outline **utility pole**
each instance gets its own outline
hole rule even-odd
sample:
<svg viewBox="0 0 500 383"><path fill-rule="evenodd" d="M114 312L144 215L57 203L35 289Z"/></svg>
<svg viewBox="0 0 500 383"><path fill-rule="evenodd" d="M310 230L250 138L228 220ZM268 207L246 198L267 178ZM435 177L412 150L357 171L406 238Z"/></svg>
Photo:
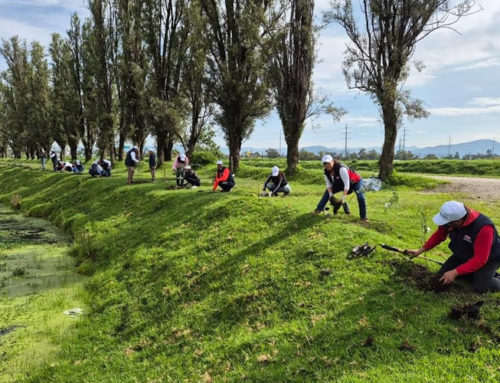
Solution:
<svg viewBox="0 0 500 383"><path fill-rule="evenodd" d="M491 140L493 141L492 144L493 144L492 147L492 156L495 156L495 139Z"/></svg>
<svg viewBox="0 0 500 383"><path fill-rule="evenodd" d="M451 153L451 136L449 136L449 140L448 151L448 157L450 157Z"/></svg>
<svg viewBox="0 0 500 383"><path fill-rule="evenodd" d="M347 159L347 123L345 126L345 156Z"/></svg>
<svg viewBox="0 0 500 383"><path fill-rule="evenodd" d="M403 144L402 148L403 152L405 151L406 137L406 128L407 127L403 126Z"/></svg>

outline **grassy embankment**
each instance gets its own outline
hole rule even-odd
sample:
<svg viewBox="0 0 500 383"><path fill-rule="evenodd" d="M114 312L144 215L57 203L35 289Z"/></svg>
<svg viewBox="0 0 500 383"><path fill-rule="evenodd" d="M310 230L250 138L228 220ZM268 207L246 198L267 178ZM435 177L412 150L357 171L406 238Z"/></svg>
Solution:
<svg viewBox="0 0 500 383"><path fill-rule="evenodd" d="M72 251L80 272L91 275L86 284L88 294L87 315L77 320L74 329L61 339L59 355L42 368L30 372L30 382L196 382L253 382L458 381L497 381L500 374L498 364L499 352L498 294L484 295L483 321L456 321L446 318L451 305L478 299L465 284L438 295L425 289L426 271L414 265L420 264L435 272L436 266L422 260L408 261L378 248L371 257L350 260L346 257L354 245L387 243L402 247L417 248L426 236L421 226L433 226L430 219L445 199L459 198L500 223L500 202L479 203L458 195L423 194L410 186L366 194L370 224L359 223L355 197L350 199L353 215L329 217L310 215L323 191L321 171L304 164L298 179L292 183L293 194L286 198L256 198L264 177L270 170L244 163L233 193L210 193L207 186L194 190L165 190L174 183L169 171L168 183L125 185L124 169L118 168L111 179L95 179L10 166L10 161L0 165L0 201L8 201L12 193L21 195L23 209L29 214L48 218L76 238ZM431 256L441 260L449 253L444 245L434 250ZM147 181L148 173L142 167L136 179ZM210 170L200 171L206 185ZM402 177L407 184L417 184L416 180ZM420 185L436 182L417 180Z"/></svg>

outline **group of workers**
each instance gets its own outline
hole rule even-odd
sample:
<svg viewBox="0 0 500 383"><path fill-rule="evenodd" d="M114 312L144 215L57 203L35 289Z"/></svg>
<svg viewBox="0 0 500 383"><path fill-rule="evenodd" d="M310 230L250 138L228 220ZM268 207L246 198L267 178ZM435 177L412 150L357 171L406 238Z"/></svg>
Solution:
<svg viewBox="0 0 500 383"><path fill-rule="evenodd" d="M453 283L456 278L463 277L471 281L475 292L479 293L500 291L500 276L497 272L500 266L500 237L494 224L489 218L457 201L449 201L443 204L438 214L433 217L433 222L439 227L418 250L405 250L410 257L416 257L438 245L449 237L450 241L448 246L452 253L439 270L440 282L446 285ZM324 155L322 159L326 189L312 214L319 214L325 211L328 202L332 204L334 215L342 208L347 215L351 213L346 199L347 195L355 193L359 208L360 220L367 222L367 215L362 176L329 155ZM195 188L201 185L200 177L194 172L189 164L189 158L181 152L172 164L172 170L176 172L176 186ZM273 166L270 174L264 183L262 191L262 196L277 196L283 192L283 198L292 192L284 174L277 166ZM234 175L219 159L212 188L214 192L219 188L224 192L230 192L235 185ZM85 170L81 161L68 162L58 161L56 153L52 150L49 155L53 163L54 171L66 171L80 174ZM138 147L134 146L127 153L125 161L128 173L127 183L132 185L135 167L139 163L138 154ZM111 176L111 161L105 159L94 161L89 172L93 177ZM156 182L156 154L150 149L148 159L152 182ZM45 168L45 153L42 155L42 168ZM340 198L335 197L335 193L340 193Z"/></svg>

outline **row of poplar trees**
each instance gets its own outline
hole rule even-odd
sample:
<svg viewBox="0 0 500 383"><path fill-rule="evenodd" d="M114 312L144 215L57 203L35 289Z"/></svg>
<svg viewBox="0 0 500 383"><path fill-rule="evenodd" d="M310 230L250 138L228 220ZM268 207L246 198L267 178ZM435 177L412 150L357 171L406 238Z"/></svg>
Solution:
<svg viewBox="0 0 500 383"><path fill-rule="evenodd" d="M94 146L113 161L121 160L126 139L138 145L141 153L148 134L155 136L160 163L170 159L174 143L180 142L188 155L193 153L199 140L214 122L221 128L230 151L230 165L235 172L238 168L242 142L252 134L255 121L266 116L275 107L280 117L287 145L287 173L294 174L299 158L299 142L307 118L316 113L328 113L337 118L342 113L330 104L315 100L311 78L315 61L314 0L89 0L90 17L82 22L76 14L72 16L67 36L53 34L48 53L37 41L28 45L16 36L2 43L0 51L8 65L0 80L0 155L5 155L8 145L16 157L35 158L43 150L48 151L54 141L62 148L70 147L71 158L76 158L79 142L83 144L86 161L90 160ZM407 77L409 62L417 42L433 30L446 25L446 20L436 19L439 14L451 14L447 0L361 0L365 31L356 25L350 0L332 1L331 11L325 14L325 22L336 22L345 29L352 43L347 49L344 73L350 86L370 94L379 105L385 128L385 135L380 174L384 180L391 175L396 135L404 111L411 117L420 118L426 115L418 100L412 101L400 86Z"/></svg>

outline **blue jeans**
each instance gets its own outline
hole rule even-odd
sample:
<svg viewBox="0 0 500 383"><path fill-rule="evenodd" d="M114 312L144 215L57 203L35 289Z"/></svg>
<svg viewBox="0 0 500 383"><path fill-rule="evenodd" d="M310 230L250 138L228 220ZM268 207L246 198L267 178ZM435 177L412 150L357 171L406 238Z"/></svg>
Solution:
<svg viewBox="0 0 500 383"><path fill-rule="evenodd" d="M362 187L363 187L363 178L360 181L351 185L352 189L356 194L358 202L360 215L360 219L366 219L366 204ZM316 208L317 211L323 211L329 199L329 193L327 188ZM335 184L332 189L332 191L334 194L338 192L343 191L343 183L341 184Z"/></svg>

